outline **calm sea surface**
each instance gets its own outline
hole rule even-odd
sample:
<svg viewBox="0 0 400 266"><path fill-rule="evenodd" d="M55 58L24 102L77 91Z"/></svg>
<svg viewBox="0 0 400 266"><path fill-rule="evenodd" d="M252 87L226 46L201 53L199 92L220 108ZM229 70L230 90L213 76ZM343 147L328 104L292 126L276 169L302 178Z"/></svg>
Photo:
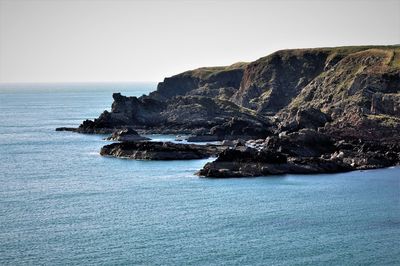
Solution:
<svg viewBox="0 0 400 266"><path fill-rule="evenodd" d="M76 126L84 119L97 117L104 109L110 109L112 92L120 91L124 94L139 96L154 89L156 84L126 84L14 86L0 88L0 265L44 264L49 265L88 264L194 265L400 265L400 168L396 168L331 175L288 175L284 176L236 179L205 179L192 175L208 160L175 161L171 162L133 161L100 157L99 148L107 143L100 136L54 131L55 127Z"/></svg>

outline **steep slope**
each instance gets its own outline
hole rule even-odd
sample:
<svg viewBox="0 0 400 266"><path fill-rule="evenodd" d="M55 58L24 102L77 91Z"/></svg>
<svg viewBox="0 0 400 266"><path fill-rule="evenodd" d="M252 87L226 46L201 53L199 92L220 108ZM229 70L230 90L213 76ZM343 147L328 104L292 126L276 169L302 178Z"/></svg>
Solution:
<svg viewBox="0 0 400 266"><path fill-rule="evenodd" d="M353 53L371 48L367 46L361 46L359 47L322 48L308 49L302 49L284 50L278 51L270 55L251 63L245 68L242 81L239 89L232 98L232 101L240 105L256 110L260 113L272 115L288 105L311 81L322 73L326 72L347 56Z"/></svg>
<svg viewBox="0 0 400 266"><path fill-rule="evenodd" d="M155 92L149 93L151 98L159 100L167 100L176 96L193 95L197 95L211 97L216 97L224 99L229 99L239 87L243 76L244 69L247 65L247 63L241 62L225 67L205 67L192 70L164 79L164 81L159 83Z"/></svg>
<svg viewBox="0 0 400 266"><path fill-rule="evenodd" d="M383 48L374 48L352 53L346 56L331 68L321 73L302 90L279 114L287 127L293 124L299 111L312 108L320 111L329 116L332 122L327 124L327 130L344 135L366 138L387 137L399 132L400 119L400 86L399 47L387 47Z"/></svg>

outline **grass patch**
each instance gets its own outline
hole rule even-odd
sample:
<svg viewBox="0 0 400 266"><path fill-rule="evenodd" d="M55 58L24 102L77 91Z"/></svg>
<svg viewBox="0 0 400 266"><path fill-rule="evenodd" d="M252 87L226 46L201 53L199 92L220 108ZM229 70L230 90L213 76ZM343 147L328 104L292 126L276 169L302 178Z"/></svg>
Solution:
<svg viewBox="0 0 400 266"><path fill-rule="evenodd" d="M383 125L387 127L395 127L399 125L400 123L400 119L399 117L382 114L379 114L375 115L367 115L368 119L374 120Z"/></svg>
<svg viewBox="0 0 400 266"><path fill-rule="evenodd" d="M178 75L187 75L197 77L201 79L207 79L214 75L224 72L235 70L243 69L249 64L246 62L240 62L227 66L223 66L207 67L203 67L196 69L187 71Z"/></svg>
<svg viewBox="0 0 400 266"><path fill-rule="evenodd" d="M400 47L399 49L395 49L392 51L392 55L388 63L388 66L391 68L396 69L400 69Z"/></svg>

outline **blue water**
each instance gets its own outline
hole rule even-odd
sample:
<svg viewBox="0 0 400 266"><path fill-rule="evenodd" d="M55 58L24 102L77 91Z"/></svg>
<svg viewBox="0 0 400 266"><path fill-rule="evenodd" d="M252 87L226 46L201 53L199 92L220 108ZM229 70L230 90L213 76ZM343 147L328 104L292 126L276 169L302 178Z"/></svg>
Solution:
<svg viewBox="0 0 400 266"><path fill-rule="evenodd" d="M111 92L118 91L131 95L140 95L155 88L155 84L134 84L94 86L84 85L54 87L48 85L39 87L20 85L17 90L0 88L0 265L44 264L49 265L81 264L206 265L400 265L400 169L396 168L331 175L298 175L237 179L203 179L192 174L208 160L162 162L150 161L134 161L101 157L98 153L101 146L107 143L99 136L54 131L55 127L76 126L84 119L97 117L100 112L111 107ZM170 136L156 136L167 140Z"/></svg>

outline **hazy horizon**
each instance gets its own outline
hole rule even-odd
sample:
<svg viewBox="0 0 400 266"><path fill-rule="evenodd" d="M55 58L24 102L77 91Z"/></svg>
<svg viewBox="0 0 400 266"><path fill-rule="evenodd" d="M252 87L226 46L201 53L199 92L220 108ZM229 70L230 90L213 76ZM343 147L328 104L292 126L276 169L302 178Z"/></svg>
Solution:
<svg viewBox="0 0 400 266"><path fill-rule="evenodd" d="M400 31L396 31L400 26L400 0L376 1L364 1L360 0L344 1L289 0L279 1L184 1L119 1L96 0L90 1L0 0L0 83L96 83L159 82L168 77L181 72L199 67L228 65L240 61L252 61L278 50L285 49L346 46L357 45L394 45L400 43Z"/></svg>

